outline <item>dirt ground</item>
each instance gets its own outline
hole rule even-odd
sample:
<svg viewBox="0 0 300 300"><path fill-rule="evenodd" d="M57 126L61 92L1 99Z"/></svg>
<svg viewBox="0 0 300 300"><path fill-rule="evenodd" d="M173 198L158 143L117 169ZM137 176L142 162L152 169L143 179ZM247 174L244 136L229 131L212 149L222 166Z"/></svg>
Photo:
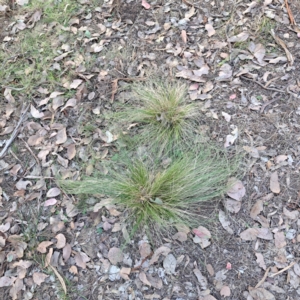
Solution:
<svg viewBox="0 0 300 300"><path fill-rule="evenodd" d="M300 2L289 1L289 13L285 1L166 1L158 0L145 2L140 0L95 2L85 0L77 2L78 8L64 26L45 21L45 11L32 17L37 11L15 4L0 12L0 40L3 53L0 103L0 152L17 127L17 133L8 151L0 159L0 220L0 265L0 299L91 299L158 299L167 300L204 299L257 300L270 299L295 300L300 298L299 232L300 184L300 66L299 62L300 54ZM83 201L80 197L65 194L57 188L55 180L57 173L64 178L76 178L97 171L105 172L105 166L99 162L111 159L119 151L116 142L108 142L107 132L115 133L114 125L105 119L105 113L130 104L131 94L129 86L133 81L157 77L186 82L190 100L198 103L201 120L195 130L229 152L243 154L239 179L246 192L242 198L235 199L227 195L199 208L199 223L211 233L210 246L202 247L193 230L186 232L187 240L182 240L176 236L177 230L153 239L141 231L125 244L128 233L122 221L123 216L117 207L106 205L97 210L94 206L104 198L89 197ZM52 59L45 60L45 65L39 66L33 50L25 52L18 46L23 34L39 27L43 33L36 37L37 43L49 42ZM28 65L21 79L16 71L3 72L18 61ZM41 76L23 89L23 80L33 78L30 66L40 70ZM70 3L66 2L62 7L67 13ZM22 111L30 104L21 122ZM56 38L50 38L59 25ZM48 75L53 72L53 81ZM170 267L170 258L175 268Z"/></svg>

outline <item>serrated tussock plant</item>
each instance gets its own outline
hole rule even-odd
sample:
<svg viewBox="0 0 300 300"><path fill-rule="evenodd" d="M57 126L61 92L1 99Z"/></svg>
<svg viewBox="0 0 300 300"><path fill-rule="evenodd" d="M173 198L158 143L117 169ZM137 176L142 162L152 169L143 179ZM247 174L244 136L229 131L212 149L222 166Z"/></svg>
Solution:
<svg viewBox="0 0 300 300"><path fill-rule="evenodd" d="M108 175L95 178L85 178L80 181L63 180L59 181L60 186L65 192L73 194L103 194L113 198L115 203L123 207L128 213L128 221L139 229L144 225L149 226L152 224L164 229L175 223L181 223L189 225L195 225L199 220L199 216L195 213L201 202L211 200L222 195L226 190L228 177L236 171L236 165L229 161L224 153L210 146L206 146L201 148L196 155L194 152L187 153L181 157L173 158L171 162L167 167L163 167L162 163L156 159L147 158L143 160L139 159L132 160L124 164L124 172L117 172L111 171Z"/></svg>
<svg viewBox="0 0 300 300"><path fill-rule="evenodd" d="M199 116L198 106L194 103L187 103L187 90L186 85L178 83L151 81L147 83L139 83L132 86L134 100L131 107L124 110L123 112L115 114L114 118L127 123L127 125L131 123L138 123L141 129L139 133L139 139L142 144L147 144L154 148L159 148L160 153L171 151L177 147L184 144L188 144L193 137L196 121Z"/></svg>

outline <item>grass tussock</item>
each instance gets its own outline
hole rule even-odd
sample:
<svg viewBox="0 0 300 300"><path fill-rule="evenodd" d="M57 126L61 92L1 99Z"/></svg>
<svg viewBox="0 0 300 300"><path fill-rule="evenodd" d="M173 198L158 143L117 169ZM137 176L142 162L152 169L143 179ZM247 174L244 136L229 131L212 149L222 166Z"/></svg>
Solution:
<svg viewBox="0 0 300 300"><path fill-rule="evenodd" d="M151 159L131 161L124 166L124 172L112 172L107 176L102 176L93 179L87 178L80 181L59 181L60 185L65 192L73 194L104 194L114 199L115 203L123 207L128 213L128 220L130 224L134 224L137 228L154 224L163 229L164 229L175 223L181 223L189 225L197 224L199 221L199 216L195 213L200 203L211 200L223 194L227 188L227 178L236 171L236 164L229 161L223 153L209 146L202 148L196 156L192 153L187 153L182 157L174 159L167 167L163 167L161 163Z"/></svg>
<svg viewBox="0 0 300 300"><path fill-rule="evenodd" d="M140 143L151 145L152 148L159 147L162 152L172 150L180 145L187 144L193 139L193 132L195 128L196 121L199 116L199 111L196 104L192 103L187 103L187 89L185 85L177 83L162 83L150 81L147 85L143 82L133 86L133 93L136 100L130 108L118 114L115 114L115 118L127 123L128 126L131 123L137 123L140 127L139 137Z"/></svg>

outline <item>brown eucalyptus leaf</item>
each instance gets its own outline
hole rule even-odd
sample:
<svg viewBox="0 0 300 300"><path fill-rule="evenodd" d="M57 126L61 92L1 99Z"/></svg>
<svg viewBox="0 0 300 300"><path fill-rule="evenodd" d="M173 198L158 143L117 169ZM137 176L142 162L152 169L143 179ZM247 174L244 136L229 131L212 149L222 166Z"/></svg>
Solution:
<svg viewBox="0 0 300 300"><path fill-rule="evenodd" d="M285 236L284 232L277 232L274 234L275 244L276 248L279 249L285 247L287 243L286 242Z"/></svg>
<svg viewBox="0 0 300 300"><path fill-rule="evenodd" d="M114 247L113 247L109 250L108 254L108 258L110 262L114 265L116 265L118 263L122 262L124 257L122 252L120 248Z"/></svg>
<svg viewBox="0 0 300 300"><path fill-rule="evenodd" d="M266 270L266 266L263 255L260 253L255 253L255 254L257 258L257 259L256 261L263 270Z"/></svg>
<svg viewBox="0 0 300 300"><path fill-rule="evenodd" d="M61 249L65 247L66 243L66 237L61 233L60 233L54 237L57 239L56 247L57 249Z"/></svg>
<svg viewBox="0 0 300 300"><path fill-rule="evenodd" d="M149 265L153 264L153 263L157 262L160 256L160 255L164 255L164 256L168 255L168 254L171 250L170 248L165 246L162 246L160 247L154 251L154 253L150 261L149 260Z"/></svg>
<svg viewBox="0 0 300 300"><path fill-rule="evenodd" d="M139 246L139 251L142 259L143 259L149 256L151 253L152 252L150 244L147 242L143 241Z"/></svg>
<svg viewBox="0 0 300 300"><path fill-rule="evenodd" d="M50 276L40 272L34 272L33 275L33 282L39 286L40 285L45 281L45 279L49 277Z"/></svg>
<svg viewBox="0 0 300 300"><path fill-rule="evenodd" d="M246 191L244 186L242 182L233 177L228 180L228 185L230 189L227 191L227 195L233 199L240 202L245 195Z"/></svg>
<svg viewBox="0 0 300 300"><path fill-rule="evenodd" d="M47 251L47 247L53 244L53 242L49 241L44 241L42 242L38 245L37 250L38 251L41 253L46 253Z"/></svg>
<svg viewBox="0 0 300 300"><path fill-rule="evenodd" d="M247 241L251 241L256 240L259 233L257 229L258 228L249 228L247 229L240 234L240 236L243 240Z"/></svg>
<svg viewBox="0 0 300 300"><path fill-rule="evenodd" d="M64 129L59 130L56 136L56 145L62 144L66 142L67 140L66 128L62 128Z"/></svg>
<svg viewBox="0 0 300 300"><path fill-rule="evenodd" d="M83 259L83 258L79 252L76 252L75 256L74 257L75 262L77 266L83 268L81 269L86 269L86 264Z"/></svg>
<svg viewBox="0 0 300 300"><path fill-rule="evenodd" d="M44 115L44 113L43 112L39 112L32 104L31 106L31 114L33 118L39 119L43 117Z"/></svg>
<svg viewBox="0 0 300 300"><path fill-rule="evenodd" d="M229 297L231 294L230 288L227 286L223 286L220 291L220 295L224 297Z"/></svg>
<svg viewBox="0 0 300 300"><path fill-rule="evenodd" d="M67 262L71 255L71 245L67 243L64 247L63 250L63 258L65 262Z"/></svg>
<svg viewBox="0 0 300 300"><path fill-rule="evenodd" d="M205 26L206 31L207 30L209 38L210 37L214 35L216 31L215 30L211 24L207 23Z"/></svg>
<svg viewBox="0 0 300 300"><path fill-rule="evenodd" d="M53 188L51 188L47 193L46 197L48 198L52 198L57 196L60 195L61 192L59 188L55 187Z"/></svg>
<svg viewBox="0 0 300 300"><path fill-rule="evenodd" d="M262 200L258 200L253 206L251 209L250 213L250 217L253 219L257 219L255 218L261 213L259 212L263 211L263 202Z"/></svg>
<svg viewBox="0 0 300 300"><path fill-rule="evenodd" d="M270 180L270 189L273 193L278 194L279 194L281 190L280 191L280 186L278 176L278 174L276 170L275 172L271 173Z"/></svg>
<svg viewBox="0 0 300 300"><path fill-rule="evenodd" d="M274 300L276 299L273 294L270 293L270 292L263 288L254 288L256 289L252 289L249 291L250 295L253 299L254 300Z"/></svg>
<svg viewBox="0 0 300 300"><path fill-rule="evenodd" d="M151 284L147 278L146 274L144 273L146 272L141 271L139 274L139 278L143 284L147 285L151 287Z"/></svg>
<svg viewBox="0 0 300 300"><path fill-rule="evenodd" d="M225 205L226 210L227 210L232 213L238 213L240 211L242 204L240 201L236 201L231 199L225 199L224 205Z"/></svg>

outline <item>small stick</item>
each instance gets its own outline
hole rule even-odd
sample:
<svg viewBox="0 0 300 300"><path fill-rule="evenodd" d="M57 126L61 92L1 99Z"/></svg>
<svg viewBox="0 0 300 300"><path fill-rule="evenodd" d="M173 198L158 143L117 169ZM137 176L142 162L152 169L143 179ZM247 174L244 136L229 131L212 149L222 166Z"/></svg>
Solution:
<svg viewBox="0 0 300 300"><path fill-rule="evenodd" d="M257 288L263 284L266 279L268 274L270 270L270 266L266 271L263 277L255 287L256 288Z"/></svg>
<svg viewBox="0 0 300 300"><path fill-rule="evenodd" d="M274 99L270 101L269 101L262 106L260 112L261 113L263 113L264 109L269 105L274 102L278 100L279 99Z"/></svg>
<svg viewBox="0 0 300 300"><path fill-rule="evenodd" d="M246 80L251 81L257 84L263 88L267 90L275 91L278 92L282 93L286 93L286 91L281 90L274 88L265 87L264 85L257 81L253 79L248 78L244 76L241 76L241 78Z"/></svg>
<svg viewBox="0 0 300 300"><path fill-rule="evenodd" d="M0 159L3 158L8 149L18 134L20 129L20 127L24 119L29 108L29 104L25 109L25 110L21 112L21 115L19 120L16 126L16 127L11 135L10 139L7 141L5 145L0 154Z"/></svg>
<svg viewBox="0 0 300 300"><path fill-rule="evenodd" d="M24 141L25 146L27 149L31 154L33 156L37 163L41 170L40 160L39 162L39 160L31 149L29 145L28 146L27 142L25 142L22 138L23 143Z"/></svg>
<svg viewBox="0 0 300 300"><path fill-rule="evenodd" d="M288 266L276 273L270 275L270 277L274 277L284 272L294 266L297 262L298 261L296 261L292 263Z"/></svg>
<svg viewBox="0 0 300 300"><path fill-rule="evenodd" d="M285 3L288 14L290 21L290 22L292 25L296 25L293 15L290 8L287 0L285 0Z"/></svg>

